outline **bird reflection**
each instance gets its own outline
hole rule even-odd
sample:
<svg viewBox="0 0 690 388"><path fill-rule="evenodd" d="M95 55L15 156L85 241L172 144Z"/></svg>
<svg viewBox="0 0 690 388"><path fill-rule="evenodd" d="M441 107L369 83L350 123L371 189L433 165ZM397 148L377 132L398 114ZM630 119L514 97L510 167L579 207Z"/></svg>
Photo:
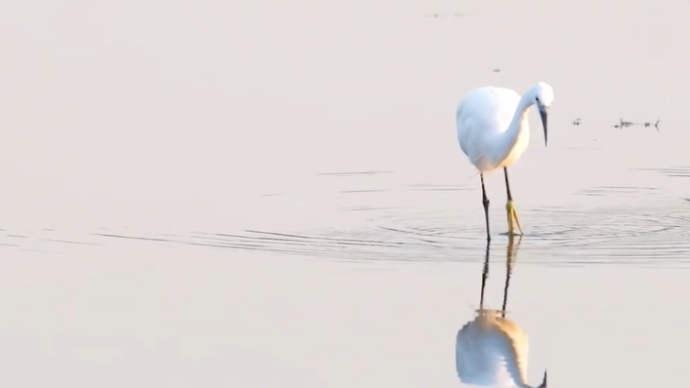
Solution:
<svg viewBox="0 0 690 388"><path fill-rule="evenodd" d="M528 354L528 338L519 325L505 317L509 286L515 259L516 252L521 242L521 237L514 245L514 237L509 235L509 239L506 256L507 270L504 288L503 302L501 310L484 309L484 292L489 270L489 264L490 242L487 242L485 258L482 275L480 299L480 306L475 319L465 324L459 331L456 338L456 368L458 376L463 383L474 385L497 387L507 387L534 388L526 382ZM542 388L547 388L547 375L545 370L542 383L537 387Z"/></svg>

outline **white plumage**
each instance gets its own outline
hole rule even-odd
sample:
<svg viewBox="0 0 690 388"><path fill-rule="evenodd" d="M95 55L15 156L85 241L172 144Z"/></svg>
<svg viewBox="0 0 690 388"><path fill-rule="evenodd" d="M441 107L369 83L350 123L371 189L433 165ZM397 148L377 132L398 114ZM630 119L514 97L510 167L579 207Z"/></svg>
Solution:
<svg viewBox="0 0 690 388"><path fill-rule="evenodd" d="M526 375L529 347L528 338L519 325L508 319L500 316L501 311L491 310L481 310L473 321L466 323L457 334L456 341L456 369L459 377L463 383L467 384L491 387L512 387L517 385L522 388L531 387L526 381Z"/></svg>
<svg viewBox="0 0 690 388"><path fill-rule="evenodd" d="M529 343L528 336L519 325L505 316L510 279L517 249L513 244L513 237L509 236L506 258L507 264L507 270L504 288L503 306L501 310L484 309L484 292L489 269L489 245L487 250L482 277L480 297L480 306L475 319L468 322L458 331L456 338L456 371L462 383L488 387L504 388L508 387L533 388L527 381L527 369L529 350ZM545 370L542 382L538 387L547 388L547 375Z"/></svg>
<svg viewBox="0 0 690 388"><path fill-rule="evenodd" d="M513 234L513 222L522 231L512 200L508 180L507 167L516 162L529 144L528 112L533 105L537 105L543 125L545 145L548 139L547 122L547 112L554 99L552 88L547 83L539 82L530 88L521 96L511 89L489 86L477 89L468 93L458 106L456 116L457 139L463 152L480 173L488 239L490 240L488 213L489 202L484 188L483 174L502 168L504 169L508 201L507 205L509 234Z"/></svg>

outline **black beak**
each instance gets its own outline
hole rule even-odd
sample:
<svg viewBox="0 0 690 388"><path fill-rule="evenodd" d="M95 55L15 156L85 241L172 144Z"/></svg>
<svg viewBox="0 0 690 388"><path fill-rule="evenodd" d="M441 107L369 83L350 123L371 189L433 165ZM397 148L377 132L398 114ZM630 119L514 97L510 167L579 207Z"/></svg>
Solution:
<svg viewBox="0 0 690 388"><path fill-rule="evenodd" d="M548 140L548 135L547 116L547 112L546 107L542 106L544 105L539 104L538 106L539 112L543 126L544 134L545 146L547 146Z"/></svg>
<svg viewBox="0 0 690 388"><path fill-rule="evenodd" d="M547 371L545 370L543 378L543 382L538 386L541 388L547 388Z"/></svg>

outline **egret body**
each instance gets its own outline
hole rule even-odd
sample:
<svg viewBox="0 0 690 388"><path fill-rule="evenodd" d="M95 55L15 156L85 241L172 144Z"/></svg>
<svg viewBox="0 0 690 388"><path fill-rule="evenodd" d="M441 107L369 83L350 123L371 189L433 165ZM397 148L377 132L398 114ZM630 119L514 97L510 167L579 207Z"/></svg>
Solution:
<svg viewBox="0 0 690 388"><path fill-rule="evenodd" d="M482 189L482 199L486 222L487 239L490 240L489 216L489 200L486 194L484 183L484 174L503 168L507 194L507 202L508 234L514 235L514 225L522 232L517 212L514 206L509 184L507 167L516 162L528 146L529 136L528 113L533 104L537 106L543 126L545 146L548 140L547 121L547 112L554 99L552 87L545 83L539 82L531 87L521 96L511 89L490 86L479 88L468 93L458 106L456 113L456 125L458 142L462 150L479 172Z"/></svg>

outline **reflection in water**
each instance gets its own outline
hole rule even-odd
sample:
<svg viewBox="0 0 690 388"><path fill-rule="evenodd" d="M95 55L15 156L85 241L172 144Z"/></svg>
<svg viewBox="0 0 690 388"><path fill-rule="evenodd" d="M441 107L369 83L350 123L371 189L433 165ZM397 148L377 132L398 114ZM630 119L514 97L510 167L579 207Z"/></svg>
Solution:
<svg viewBox="0 0 690 388"><path fill-rule="evenodd" d="M489 262L490 242L487 242L485 260L482 275L480 298L480 306L475 319L467 323L459 330L456 340L456 368L458 376L463 383L484 386L532 388L526 381L528 354L528 338L519 325L505 317L509 285L515 258L515 254L522 238L514 246L514 238L510 235L506 255L507 271L504 289L503 303L501 310L484 309L484 292L489 270ZM538 387L547 387L547 375L545 370L542 383Z"/></svg>

